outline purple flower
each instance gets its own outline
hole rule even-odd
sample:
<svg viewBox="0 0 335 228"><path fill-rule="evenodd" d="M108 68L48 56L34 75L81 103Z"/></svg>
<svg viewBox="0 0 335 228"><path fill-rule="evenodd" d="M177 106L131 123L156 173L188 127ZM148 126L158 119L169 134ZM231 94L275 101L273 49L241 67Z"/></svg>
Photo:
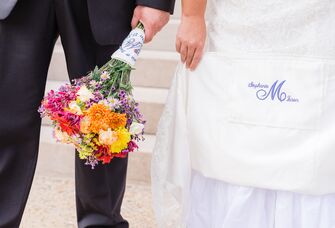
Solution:
<svg viewBox="0 0 335 228"><path fill-rule="evenodd" d="M94 169L97 164L98 166L98 159L94 156L89 156L86 161L85 164L86 165L91 165L91 168Z"/></svg>
<svg viewBox="0 0 335 228"><path fill-rule="evenodd" d="M131 141L128 143L128 148L129 152L133 152L135 149L138 149L138 146L135 142Z"/></svg>

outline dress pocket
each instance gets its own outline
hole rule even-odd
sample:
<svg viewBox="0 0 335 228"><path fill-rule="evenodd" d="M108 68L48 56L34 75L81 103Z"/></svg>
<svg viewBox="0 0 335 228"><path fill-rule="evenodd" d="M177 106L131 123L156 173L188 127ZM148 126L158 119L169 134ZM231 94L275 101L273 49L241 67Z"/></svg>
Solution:
<svg viewBox="0 0 335 228"><path fill-rule="evenodd" d="M295 58L287 58L283 59L275 58L267 58L265 59L234 59L229 64L229 77L231 77L229 89L227 89L229 100L227 108L229 109L228 121L235 124L247 124L271 127L287 128L305 130L313 130L318 129L322 110L325 84L324 63L320 60L314 60Z"/></svg>

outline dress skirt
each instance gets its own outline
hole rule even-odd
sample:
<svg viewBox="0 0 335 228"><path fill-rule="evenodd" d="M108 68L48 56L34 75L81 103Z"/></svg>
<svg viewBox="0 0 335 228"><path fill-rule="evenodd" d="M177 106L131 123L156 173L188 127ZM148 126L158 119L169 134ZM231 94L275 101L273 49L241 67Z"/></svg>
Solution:
<svg viewBox="0 0 335 228"><path fill-rule="evenodd" d="M335 15L335 2L331 0L299 0L294 2L286 0L210 0L208 12L208 46L196 71L190 72L181 64L177 69L157 132L157 139L152 160L152 179L154 208L159 227L218 228L335 228L335 139L335 31L334 27Z"/></svg>
<svg viewBox="0 0 335 228"><path fill-rule="evenodd" d="M314 196L283 191L278 191L234 185L223 181L206 178L194 170L192 174L191 195L191 206L188 219L188 228L280 228L335 228L335 218L334 214L335 208L335 194L331 194L320 196Z"/></svg>

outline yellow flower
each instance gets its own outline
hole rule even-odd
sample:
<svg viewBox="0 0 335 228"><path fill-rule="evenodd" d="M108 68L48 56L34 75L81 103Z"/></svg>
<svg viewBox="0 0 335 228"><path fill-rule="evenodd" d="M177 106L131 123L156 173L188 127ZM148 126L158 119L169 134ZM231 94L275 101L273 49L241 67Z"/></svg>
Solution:
<svg viewBox="0 0 335 228"><path fill-rule="evenodd" d="M91 157L94 151L94 149L93 149L89 146L81 145L81 146L77 148L79 154L79 158L82 159L87 159L90 155Z"/></svg>
<svg viewBox="0 0 335 228"><path fill-rule="evenodd" d="M123 128L119 128L114 131L117 139L116 140L110 147L111 152L114 153L120 153L122 150L127 149L129 141L131 140L131 135L129 131L126 128L122 127Z"/></svg>
<svg viewBox="0 0 335 228"><path fill-rule="evenodd" d="M86 116L83 118L82 119L80 123L80 131L85 134L86 134L90 133L90 129L89 131L90 125L90 119Z"/></svg>
<svg viewBox="0 0 335 228"><path fill-rule="evenodd" d="M101 130L100 129L99 136L99 142L104 145L111 145L117 140L117 136L116 133L109 128L108 129L107 131Z"/></svg>
<svg viewBox="0 0 335 228"><path fill-rule="evenodd" d="M83 140L82 138L82 143L77 146L76 147L77 151L78 149L80 159L86 159L94 154L92 153L98 149L95 142L95 134L89 134L91 133L84 135Z"/></svg>
<svg viewBox="0 0 335 228"><path fill-rule="evenodd" d="M54 131L54 136L58 142L65 143L70 143L70 136L65 132L64 132L59 128L55 128Z"/></svg>

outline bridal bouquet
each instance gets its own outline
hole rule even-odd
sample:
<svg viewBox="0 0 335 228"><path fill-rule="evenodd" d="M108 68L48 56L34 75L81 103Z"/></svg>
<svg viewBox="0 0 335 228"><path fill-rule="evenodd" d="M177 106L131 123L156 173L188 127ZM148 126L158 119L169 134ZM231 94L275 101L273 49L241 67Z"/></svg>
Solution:
<svg viewBox="0 0 335 228"><path fill-rule="evenodd" d="M54 136L58 142L73 144L78 151L80 159L86 160L86 164L94 168L98 163L107 164L115 157L124 158L131 152L138 148L137 142L143 140L144 124L145 123L139 110L138 105L132 94L132 87L130 81L130 73L144 42L144 29L141 22L129 35L124 41L120 48L112 55L112 59L99 69L97 67L90 73L82 78L73 80L73 84L67 84L63 85L56 91L52 90L45 96L39 109L42 118L47 116L52 120L54 131Z"/></svg>

